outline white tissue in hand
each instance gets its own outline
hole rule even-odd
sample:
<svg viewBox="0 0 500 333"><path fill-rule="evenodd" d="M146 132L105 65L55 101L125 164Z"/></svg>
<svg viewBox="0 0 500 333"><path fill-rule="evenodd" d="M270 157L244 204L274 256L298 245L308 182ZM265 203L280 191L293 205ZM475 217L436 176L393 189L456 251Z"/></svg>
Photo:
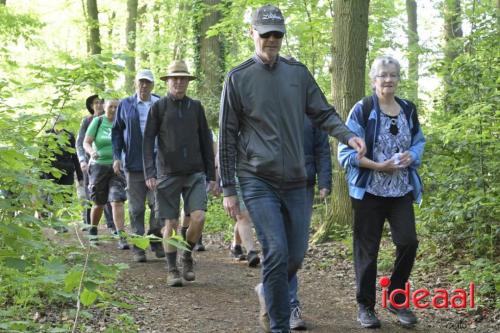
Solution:
<svg viewBox="0 0 500 333"><path fill-rule="evenodd" d="M401 158L403 154L401 153L397 153L393 155L392 160L393 160L395 165L399 165L401 161Z"/></svg>

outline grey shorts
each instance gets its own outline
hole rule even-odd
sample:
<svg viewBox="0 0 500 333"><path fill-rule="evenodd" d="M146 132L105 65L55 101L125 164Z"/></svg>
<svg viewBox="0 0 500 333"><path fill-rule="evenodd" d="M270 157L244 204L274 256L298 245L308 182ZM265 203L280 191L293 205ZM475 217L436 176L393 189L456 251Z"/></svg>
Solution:
<svg viewBox="0 0 500 333"><path fill-rule="evenodd" d="M181 194L184 204L184 210L187 215L194 211L199 210L206 211L207 207L206 182L206 177L204 172L199 172L189 175L173 176L169 176L165 178L159 179L155 193L156 197L155 207L158 218L163 219L177 219L179 216Z"/></svg>
<svg viewBox="0 0 500 333"><path fill-rule="evenodd" d="M111 165L91 164L89 168L89 186L90 198L96 205L104 205L108 202L124 202L127 198L125 189L126 187L126 182L123 174L119 175L115 174Z"/></svg>

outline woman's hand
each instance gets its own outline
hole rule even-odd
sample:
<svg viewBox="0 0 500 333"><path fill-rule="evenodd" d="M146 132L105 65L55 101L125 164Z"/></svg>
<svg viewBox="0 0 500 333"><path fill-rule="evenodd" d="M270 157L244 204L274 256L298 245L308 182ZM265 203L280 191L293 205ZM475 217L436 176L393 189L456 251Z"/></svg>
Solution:
<svg viewBox="0 0 500 333"><path fill-rule="evenodd" d="M376 169L377 171L391 174L397 171L402 168L401 167L400 164L396 164L394 160L395 159L389 159L383 162L376 163Z"/></svg>
<svg viewBox="0 0 500 333"><path fill-rule="evenodd" d="M407 167L413 162L411 154L407 151L403 152L405 153L400 154L399 161L399 165L398 163L399 168L405 168Z"/></svg>

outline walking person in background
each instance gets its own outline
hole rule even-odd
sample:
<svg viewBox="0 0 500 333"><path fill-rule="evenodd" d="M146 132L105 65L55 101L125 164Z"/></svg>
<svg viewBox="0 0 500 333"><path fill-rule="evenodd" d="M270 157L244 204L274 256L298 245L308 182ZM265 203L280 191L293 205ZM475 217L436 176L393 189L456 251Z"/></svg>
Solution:
<svg viewBox="0 0 500 333"><path fill-rule="evenodd" d="M127 194L129 202L129 216L132 233L141 236L145 234L145 206L146 200L150 209L149 226L148 234L154 234L161 238L162 221L155 216L154 206L155 200L153 191L149 190L145 182L143 164L143 139L147 118L152 104L158 100L159 96L151 93L154 87L154 77L152 72L148 69L139 71L136 75L134 83L136 93L120 101L112 130L113 152L113 167L116 173L124 167L127 184ZM133 245L133 257L135 262L147 262L145 250ZM161 242L151 242L151 248L157 258L163 258L165 254ZM125 161L122 167L122 156Z"/></svg>
<svg viewBox="0 0 500 333"><path fill-rule="evenodd" d="M100 116L104 113L104 100L100 99L98 95L91 95L86 100L86 107L90 115L82 119L76 141L76 151L83 175L83 185L85 193L85 200L90 201L89 182L88 168L90 156L85 151L83 147L83 143L87 129L94 118ZM110 203L108 201L104 208L104 213L108 230L112 233L116 233L116 229L113 220L112 212ZM86 201L84 203L84 207L82 215L84 223L90 225L91 221L90 215L91 213L91 208Z"/></svg>
<svg viewBox="0 0 500 333"><path fill-rule="evenodd" d="M341 143L338 152L339 162L346 171L350 195L354 212L353 243L354 262L356 277L356 297L358 305L358 320L363 327L370 328L380 327L380 322L375 312L376 294L377 259L384 223L387 218L390 226L392 239L396 246L396 256L392 275L390 281L389 294L395 289L403 289L409 277L415 260L418 243L416 232L413 202L420 202L422 195L422 184L416 170L421 164L425 141L418 119L415 105L409 101L396 97L396 91L400 78L400 63L391 56L381 56L374 60L369 74L374 93L360 101L352 108L346 123L349 128L359 136L366 139L367 153L365 157L357 160L355 150ZM405 308L397 309L391 306L389 310L397 315L398 320L405 326L414 326L418 320L411 310ZM398 304L404 303L406 297L402 294L397 294L395 299Z"/></svg>
<svg viewBox="0 0 500 333"><path fill-rule="evenodd" d="M86 153L90 155L89 177L90 197L94 204L91 211L91 226L89 233L91 240L95 242L98 231L97 227L101 218L104 206L107 202L111 202L113 217L119 237L118 247L124 250L129 248L126 238L124 222L124 201L126 200L125 185L125 180L121 171L113 169L113 164L111 134L111 130L116 111L118 104L117 100L111 99L104 102L105 114L93 119L87 130L83 145Z"/></svg>
<svg viewBox="0 0 500 333"><path fill-rule="evenodd" d="M57 148L54 152L49 151L48 144L45 148L44 154L52 157L51 162L51 167L55 168L61 173L60 175L47 172L42 174L42 178L52 180L55 184L62 185L68 190L64 192L65 201L67 202L71 200L71 189L69 186L74 184L74 176L76 172L78 182L82 184L83 180L82 171L80 167L76 153L72 151L75 147L75 138L73 134L66 129L66 117L62 114L58 114L55 119L52 128L46 131L46 134L52 136L57 143ZM57 226L55 229L59 232L67 232L66 226ZM45 198L48 204L52 204L52 197L46 194ZM41 216L47 216L47 213L42 213Z"/></svg>
<svg viewBox="0 0 500 333"><path fill-rule="evenodd" d="M307 68L299 62L282 58L279 54L286 29L283 15L277 7L266 4L253 12L250 34L254 42L255 55L230 71L225 80L221 101L219 144L220 165L224 196L224 207L231 217L235 219L240 210L235 185L235 171L240 183L243 199L252 219L263 253L262 283L256 287L261 306L260 322L263 329L275 333L290 332L290 313L289 282L301 265L308 246L310 216L306 193L306 181L304 151L304 118L308 116L315 125L357 150L360 158L365 154L364 141L356 136L345 126L333 107L327 103L325 97Z"/></svg>
<svg viewBox="0 0 500 333"><path fill-rule="evenodd" d="M211 133L205 115L204 109L200 101L189 98L186 94L189 82L195 78L189 71L184 61L174 61L168 68L168 73L160 79L168 82L168 94L153 104L148 116L144 136L143 154L146 183L151 190L155 190L157 216L166 222L162 232L164 240L168 240L178 228L181 194L183 199L185 213L190 214L190 223L186 233L186 238L189 249L183 252L181 259L183 265L182 276L187 282L195 280L193 265L192 251L202 232L205 219L205 212L207 208L207 196L206 191L207 181L211 191L216 191L214 158ZM166 253L168 273L167 282L170 287L183 286L181 275L177 267L177 248L167 242L165 247ZM156 139L158 143L157 157L155 166L154 149Z"/></svg>

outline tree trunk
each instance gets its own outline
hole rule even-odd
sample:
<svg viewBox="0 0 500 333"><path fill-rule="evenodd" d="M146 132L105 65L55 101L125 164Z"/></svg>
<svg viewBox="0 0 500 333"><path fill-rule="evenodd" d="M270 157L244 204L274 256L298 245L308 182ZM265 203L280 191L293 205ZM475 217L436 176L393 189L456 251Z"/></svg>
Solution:
<svg viewBox="0 0 500 333"><path fill-rule="evenodd" d="M89 29L89 41L88 45L90 54L100 54L102 49L101 50L100 34L99 30L98 9L96 0L87 0L86 4L87 4L88 23Z"/></svg>
<svg viewBox="0 0 500 333"><path fill-rule="evenodd" d="M192 3L189 1L184 0L178 1L176 3L177 8L175 10L178 12L177 17L180 23L175 26L175 33L174 46L172 54L172 59L176 60L185 59L187 52L186 34L188 35L192 17L191 9Z"/></svg>
<svg viewBox="0 0 500 333"><path fill-rule="evenodd" d="M409 76L408 79L409 90L409 94L408 98L418 104L418 94L419 64L419 47L418 43L419 41L417 25L417 5L415 0L406 0L406 7L408 23L407 31L408 41Z"/></svg>
<svg viewBox="0 0 500 333"><path fill-rule="evenodd" d="M333 101L337 111L342 118L346 119L348 113L353 105L364 96L365 65L367 49L368 21L369 0L335 0L334 7L334 18L332 38L332 51L333 55L332 68L332 93ZM323 223L318 231L312 240L322 241L328 238L336 224L347 225L352 224L353 213L344 174L337 161L337 144L333 144L334 159L333 192L331 196L331 213Z"/></svg>
<svg viewBox="0 0 500 333"><path fill-rule="evenodd" d="M223 79L224 73L224 58L221 40L218 36L207 37L207 33L210 28L219 22L221 16L220 12L213 8L220 3L220 0L203 0L203 4L206 8L203 16L197 26L198 33L197 48L199 62L197 64L197 70L199 77L198 95L204 102L209 122L213 125L217 123L217 117Z"/></svg>
<svg viewBox="0 0 500 333"><path fill-rule="evenodd" d="M127 54L125 62L126 69L125 74L125 85L127 93L131 94L134 90L134 78L136 70L135 65L135 58L136 36L137 13L138 11L138 0L127 0L127 9L128 15L126 23L126 32Z"/></svg>
<svg viewBox="0 0 500 333"><path fill-rule="evenodd" d="M452 62L461 52L460 47L460 43L456 43L457 39L463 37L461 14L461 5L460 0L445 0L444 5L445 34L445 58L448 62Z"/></svg>
<svg viewBox="0 0 500 333"><path fill-rule="evenodd" d="M148 9L147 5L144 5L140 7L139 6L138 11L137 18L139 22L138 23L138 27L139 31L143 31L146 30L145 23L143 19L140 18L144 15L145 15ZM142 64L148 64L149 62L149 56L150 52L151 51L146 48L142 48L140 53L139 56L139 63Z"/></svg>
<svg viewBox="0 0 500 333"><path fill-rule="evenodd" d="M444 66L444 86L443 107L446 112L458 112L460 108L460 104L452 97L454 86L450 72L454 60L462 51L463 45L461 39L463 35L461 17L461 7L460 0L445 0L443 9L444 13L445 27L445 42L444 53L445 59Z"/></svg>

